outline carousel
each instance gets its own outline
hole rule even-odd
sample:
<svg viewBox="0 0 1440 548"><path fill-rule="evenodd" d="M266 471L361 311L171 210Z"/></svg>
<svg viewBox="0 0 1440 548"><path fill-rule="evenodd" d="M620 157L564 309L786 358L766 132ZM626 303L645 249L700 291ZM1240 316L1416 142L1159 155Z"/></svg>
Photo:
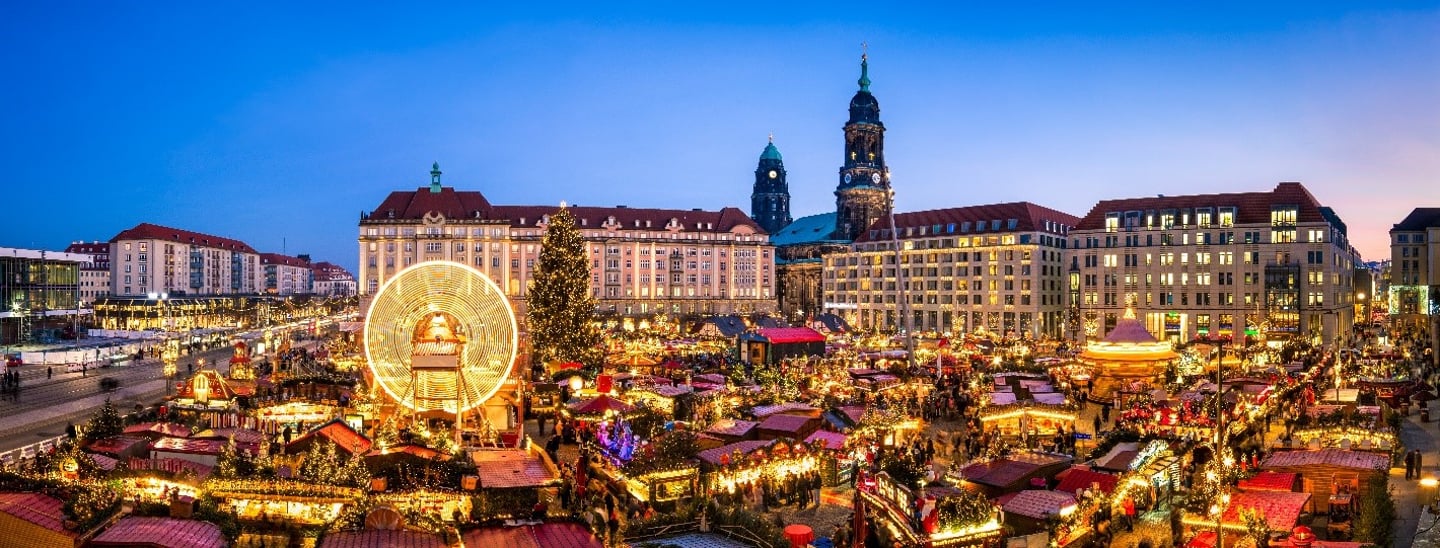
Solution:
<svg viewBox="0 0 1440 548"><path fill-rule="evenodd" d="M1167 364L1179 357L1169 342L1158 341L1137 318L1133 306L1127 306L1123 316L1103 341L1089 342L1078 358L1093 371L1092 387L1089 393L1089 400L1097 402L1109 402L1120 389L1137 384L1158 385L1163 378Z"/></svg>

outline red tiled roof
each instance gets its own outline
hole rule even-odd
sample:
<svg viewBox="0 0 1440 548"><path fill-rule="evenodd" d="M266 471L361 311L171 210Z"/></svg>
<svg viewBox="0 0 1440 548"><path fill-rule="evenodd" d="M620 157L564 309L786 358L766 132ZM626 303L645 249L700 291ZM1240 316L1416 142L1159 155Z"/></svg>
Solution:
<svg viewBox="0 0 1440 548"><path fill-rule="evenodd" d="M1357 469L1385 470L1389 468L1390 460L1388 456L1377 453L1331 449L1295 451L1282 451L1273 453L1262 462L1261 467L1266 468L1289 467L1313 465L1327 465Z"/></svg>
<svg viewBox="0 0 1440 548"><path fill-rule="evenodd" d="M822 343L826 341L826 336L809 327L796 327L794 328L771 328L758 330L759 335L763 337L773 344L810 343Z"/></svg>
<svg viewBox="0 0 1440 548"><path fill-rule="evenodd" d="M111 455L118 455L138 443L149 444L150 440L148 438L135 436L114 436L92 442L84 448L91 453L101 453Z"/></svg>
<svg viewBox="0 0 1440 548"><path fill-rule="evenodd" d="M299 258L276 253L260 253L261 264L277 264L300 267L310 266L308 262Z"/></svg>
<svg viewBox="0 0 1440 548"><path fill-rule="evenodd" d="M90 545L99 546L136 546L174 548L202 548L223 547L227 544L218 526L202 521L161 517L127 517L118 521L92 540Z"/></svg>
<svg viewBox="0 0 1440 548"><path fill-rule="evenodd" d="M1039 490L1026 490L1016 493L1002 504L1004 512L1036 519L1044 519L1051 515L1059 514L1062 508L1076 505L1076 499L1069 493Z"/></svg>
<svg viewBox="0 0 1440 548"><path fill-rule="evenodd" d="M797 433L804 428L813 419L804 416L781 414L775 414L768 417L758 425L758 429L790 433Z"/></svg>
<svg viewBox="0 0 1440 548"><path fill-rule="evenodd" d="M1226 524L1243 525L1244 522L1240 515L1241 508L1261 511L1272 531L1289 531L1295 524L1311 494L1307 493L1268 491L1257 491L1255 492L1237 492L1231 495L1231 503L1222 517L1222 522Z"/></svg>
<svg viewBox="0 0 1440 548"><path fill-rule="evenodd" d="M312 271L312 277L314 281L347 281L354 280L353 275L340 266L332 263L322 261L314 264L311 269Z"/></svg>
<svg viewBox="0 0 1440 548"><path fill-rule="evenodd" d="M124 428L124 434L130 435L133 434L157 434L168 437L189 437L191 432L188 427L178 424L172 423L161 422L157 423L141 423Z"/></svg>
<svg viewBox="0 0 1440 548"><path fill-rule="evenodd" d="M603 544L583 526L573 522L558 522L518 527L486 527L469 531L462 536L463 544L467 546L502 547L509 548L601 548Z"/></svg>
<svg viewBox="0 0 1440 548"><path fill-rule="evenodd" d="M1118 476L1111 474L1097 472L1083 468L1072 468L1062 473L1063 477L1054 490L1075 494L1081 489L1091 489L1096 483L1101 492L1107 494L1113 492L1118 482Z"/></svg>
<svg viewBox="0 0 1440 548"><path fill-rule="evenodd" d="M363 435L357 432L341 419L335 419L311 430L290 443L287 448L296 446L305 440L318 436L328 439L347 454L362 453L368 452L373 443Z"/></svg>
<svg viewBox="0 0 1440 548"><path fill-rule="evenodd" d="M63 501L40 493L27 493L7 492L0 494L0 512L6 513L54 532L75 536L63 527Z"/></svg>
<svg viewBox="0 0 1440 548"><path fill-rule="evenodd" d="M1237 208L1234 224L1270 224L1271 205L1294 205L1298 207L1296 223L1317 223L1325 221L1320 209L1321 205L1316 199L1300 182L1281 182L1272 191L1258 192L1207 194L1102 200L1075 226L1077 230L1103 230L1106 213L1122 213L1128 211L1140 211L1170 209L1214 208L1232 206Z"/></svg>
<svg viewBox="0 0 1440 548"><path fill-rule="evenodd" d="M107 242L93 242L89 243L77 242L69 245L64 251L68 253L91 254L108 254L110 249L110 244Z"/></svg>
<svg viewBox="0 0 1440 548"><path fill-rule="evenodd" d="M721 464L721 456L730 455L737 451L742 455L746 455L758 449L766 447L772 444L774 440L762 441L747 440L729 444L723 446L701 451L698 455L703 461L716 465Z"/></svg>
<svg viewBox="0 0 1440 548"><path fill-rule="evenodd" d="M733 419L721 419L708 427L704 432L715 434L738 437L745 436L748 432L759 424L758 422Z"/></svg>
<svg viewBox="0 0 1440 548"><path fill-rule="evenodd" d="M812 444L824 440L826 449L839 451L844 449L845 444L848 439L848 435L821 430L817 430L808 436L804 441L808 444Z"/></svg>
<svg viewBox="0 0 1440 548"><path fill-rule="evenodd" d="M615 220L614 230L635 230L651 232L664 231L673 219L680 232L724 233L733 231L738 227L746 227L753 233L765 234L764 230L742 211L733 207L725 207L718 211L613 207L590 207L572 206L567 209L575 217L577 228L584 230L602 229L612 216ZM498 218L510 220L513 227L534 226L545 215L554 214L559 208L555 206L496 206L492 210Z"/></svg>
<svg viewBox="0 0 1440 548"><path fill-rule="evenodd" d="M471 452L471 456L477 467L477 474L482 487L495 488L536 487L548 484L559 477L545 467L541 460L525 451L511 449L507 450L484 450Z"/></svg>
<svg viewBox="0 0 1440 548"><path fill-rule="evenodd" d="M142 223L132 228L120 232L108 242L113 243L126 240L157 239L238 251L250 253L257 253L252 247L242 241L185 230L161 226L149 223Z"/></svg>
<svg viewBox="0 0 1440 548"><path fill-rule="evenodd" d="M535 227L546 215L555 214L559 206L493 206L479 191L458 191L451 187L442 187L439 193L431 192L428 186L412 191L393 191L367 218L376 221L395 219L417 220L432 212L441 214L448 219L478 219L508 221L511 227ZM732 206L716 211L662 209L619 207L592 207L570 206L569 211L576 219L577 228L586 229L599 229L611 226L616 230L643 230L651 232L663 232L673 219L680 232L730 232L742 226L756 233L765 233L747 214ZM615 221L614 225L606 225L612 216Z"/></svg>
<svg viewBox="0 0 1440 548"><path fill-rule="evenodd" d="M1261 472L1250 478L1239 481L1237 487L1242 490L1253 491L1293 491L1296 483L1297 474L1266 470Z"/></svg>
<svg viewBox="0 0 1440 548"><path fill-rule="evenodd" d="M218 455L223 449L226 442L215 440L199 440L195 439L166 437L156 441L152 447L152 452L165 452L208 455Z"/></svg>
<svg viewBox="0 0 1440 548"><path fill-rule="evenodd" d="M1046 221L1052 222L1051 234L1063 235L1060 226L1073 227L1081 221L1075 216L1028 202L1007 203L941 209L895 214L895 225L900 239L964 236L1023 232L1046 231ZM889 218L882 218L859 235L854 242L889 241ZM1017 221L1014 228L1008 227L1011 219ZM999 229L992 228L994 221L999 221ZM968 224L972 226L968 232L961 230ZM936 225L941 229L938 233L934 231Z"/></svg>
<svg viewBox="0 0 1440 548"><path fill-rule="evenodd" d="M753 415L762 419L769 416L790 411L797 411L814 412L816 408L808 404L793 402L787 402L778 404L764 405L756 406L750 410Z"/></svg>
<svg viewBox="0 0 1440 548"><path fill-rule="evenodd" d="M439 537L433 534L424 532L407 530L364 530L332 533L325 535L324 541L320 544L321 548L444 548L445 544Z"/></svg>

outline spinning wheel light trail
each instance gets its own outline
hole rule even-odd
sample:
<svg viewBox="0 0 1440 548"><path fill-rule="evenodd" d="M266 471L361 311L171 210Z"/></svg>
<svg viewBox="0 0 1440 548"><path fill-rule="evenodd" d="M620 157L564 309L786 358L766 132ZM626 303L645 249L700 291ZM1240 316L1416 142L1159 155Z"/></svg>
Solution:
<svg viewBox="0 0 1440 548"><path fill-rule="evenodd" d="M437 411L459 414L479 406L496 394L508 376L516 354L518 331L514 314L499 287L481 272L459 262L431 261L416 264L401 271L381 285L369 308L364 329L364 340L367 363L376 381L389 396L402 405L417 412Z"/></svg>

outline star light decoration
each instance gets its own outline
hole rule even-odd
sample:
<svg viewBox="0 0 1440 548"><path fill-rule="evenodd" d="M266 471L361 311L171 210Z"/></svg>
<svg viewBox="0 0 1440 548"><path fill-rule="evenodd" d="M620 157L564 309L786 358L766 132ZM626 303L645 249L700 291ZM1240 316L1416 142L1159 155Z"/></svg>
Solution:
<svg viewBox="0 0 1440 548"><path fill-rule="evenodd" d="M379 288L368 311L364 331L366 359L377 383L389 397L408 408L418 411L464 412L484 403L499 390L510 373L518 344L518 330L512 309L499 286L478 270L461 263L446 261L427 261L408 267L389 279ZM455 330L465 338L459 349L459 376L449 372L412 371L416 327L442 314L456 321Z"/></svg>

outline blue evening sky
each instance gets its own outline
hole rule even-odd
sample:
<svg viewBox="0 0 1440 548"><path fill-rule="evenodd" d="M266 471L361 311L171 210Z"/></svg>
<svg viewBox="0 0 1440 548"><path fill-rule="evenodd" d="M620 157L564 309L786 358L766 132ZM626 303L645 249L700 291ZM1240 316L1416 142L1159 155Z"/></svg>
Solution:
<svg viewBox="0 0 1440 548"><path fill-rule="evenodd" d="M1353 240L1368 260L1388 257L1384 232L1416 205L1440 206L1440 4L1433 2L1147 3L1109 5L1024 3L1016 8L866 3L634 3L407 5L302 2L276 5L126 2L14 2L0 14L0 166L6 218L0 226L0 245L60 249L73 240L102 240L143 221L242 239L262 251L301 253L355 268L358 213L376 207L389 191L424 186L431 161L440 161L447 185L483 192L492 203L614 205L747 210L755 163L771 131L789 170L794 217L832 210L848 100L855 90L861 41L869 41L872 88L881 104L899 211L1027 200L1082 216L1101 198L1270 189L1277 181L1299 180L1348 222Z"/></svg>

